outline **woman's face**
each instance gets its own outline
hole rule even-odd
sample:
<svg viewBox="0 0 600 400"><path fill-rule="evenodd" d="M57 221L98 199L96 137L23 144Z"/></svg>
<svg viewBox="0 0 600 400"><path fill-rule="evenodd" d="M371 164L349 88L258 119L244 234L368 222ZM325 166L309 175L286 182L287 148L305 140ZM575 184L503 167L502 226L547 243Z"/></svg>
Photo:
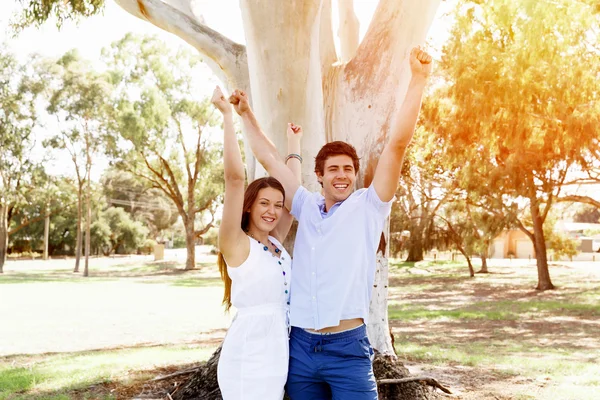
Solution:
<svg viewBox="0 0 600 400"><path fill-rule="evenodd" d="M253 225L258 230L265 232L271 232L275 227L281 217L284 205L284 196L279 190L269 187L267 187L260 190L254 203L250 209L250 229Z"/></svg>

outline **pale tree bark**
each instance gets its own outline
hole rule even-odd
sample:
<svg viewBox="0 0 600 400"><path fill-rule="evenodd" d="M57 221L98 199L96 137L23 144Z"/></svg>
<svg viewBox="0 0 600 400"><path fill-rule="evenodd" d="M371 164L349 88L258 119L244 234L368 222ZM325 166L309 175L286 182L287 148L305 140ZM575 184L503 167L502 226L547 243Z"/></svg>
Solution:
<svg viewBox="0 0 600 400"><path fill-rule="evenodd" d="M43 258L44 260L48 260L49 256L49 236L50 216L48 207L46 207L46 214L44 220L45 221L44 226L44 243Z"/></svg>
<svg viewBox="0 0 600 400"><path fill-rule="evenodd" d="M185 222L186 242L187 255L185 270L191 270L195 268L195 241L196 237L194 228L194 224L195 214L190 212L187 215L187 221Z"/></svg>
<svg viewBox="0 0 600 400"><path fill-rule="evenodd" d="M349 62L333 64L338 59L333 45L330 0L240 0L247 48L232 42L203 24L186 1L172 0L167 4L159 0L114 0L130 13L179 36L207 56L214 73L222 79L228 89L238 87L250 92L253 108L264 130L283 155L286 148L285 126L291 121L304 126L303 157L308 161L313 159L323 144L333 140L344 140L354 145L363 162L356 187L366 187L372 180L377 161L394 121L394 116L406 92L410 78L410 69L406 58L412 46L423 43L440 0L412 1L381 0L365 37L360 46L355 39L358 28L351 23L340 31L346 56L357 53ZM385 250L378 252L378 284L373 293L379 316L387 313L387 262L382 261L387 255ZM302 172L303 184L312 190L319 190L312 162L304 162ZM379 350L387 354L394 354L388 339L371 339L382 344ZM250 180L265 173L258 165L256 171L248 170ZM386 228L382 248L388 249L389 233ZM353 7L343 6L342 14L349 15ZM380 333L389 337L388 330Z"/></svg>
<svg viewBox="0 0 600 400"><path fill-rule="evenodd" d="M76 255L75 266L73 272L78 274L82 251L82 244L83 240L82 229L83 207L83 183L79 179L79 172L77 172L78 176L78 191L77 208L76 247Z"/></svg>
<svg viewBox="0 0 600 400"><path fill-rule="evenodd" d="M383 354L392 355L396 354L392 343L392 339L390 331L388 315L388 290L389 272L388 255L385 248L386 244L386 240L383 234L380 243L380 248L377 253L376 262L376 269L371 301L370 308L369 318L367 326L368 336L373 347ZM389 239L389 222L385 229Z"/></svg>
<svg viewBox="0 0 600 400"><path fill-rule="evenodd" d="M354 10L354 1L342 1L344 0L338 2L338 12L339 20L338 37L340 41L340 57L342 62L348 62L355 56L359 43L359 34L360 24Z"/></svg>
<svg viewBox="0 0 600 400"><path fill-rule="evenodd" d="M83 277L89 277L89 262L91 242L91 219L92 215L91 208L91 167L92 163L90 146L90 142L88 137L86 135L86 168L87 178L86 211L86 223L85 246L85 257Z"/></svg>
<svg viewBox="0 0 600 400"><path fill-rule="evenodd" d="M7 257L8 243L8 205L0 201L0 273L3 273L3 267L5 263Z"/></svg>

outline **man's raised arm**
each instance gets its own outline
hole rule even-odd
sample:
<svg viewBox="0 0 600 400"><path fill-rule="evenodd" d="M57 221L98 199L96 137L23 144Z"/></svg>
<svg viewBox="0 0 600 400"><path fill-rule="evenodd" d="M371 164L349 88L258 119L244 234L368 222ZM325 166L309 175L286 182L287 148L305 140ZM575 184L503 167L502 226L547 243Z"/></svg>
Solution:
<svg viewBox="0 0 600 400"><path fill-rule="evenodd" d="M245 130L247 140L255 157L258 161L265 169L269 175L277 179L283 186L285 190L285 205L288 210L291 210L292 200L300 184L296 177L285 164L275 146L264 133L260 127L256 118L250 107L247 95L242 91L236 90L230 97L230 101L236 111L241 117Z"/></svg>
<svg viewBox="0 0 600 400"><path fill-rule="evenodd" d="M404 101L395 119L395 123L388 142L383 150L377 166L373 181L374 188L380 200L387 202L392 199L397 189L404 156L406 149L412 139L421 105L423 91L431 71L431 56L419 47L415 47L410 54L410 64L412 76Z"/></svg>

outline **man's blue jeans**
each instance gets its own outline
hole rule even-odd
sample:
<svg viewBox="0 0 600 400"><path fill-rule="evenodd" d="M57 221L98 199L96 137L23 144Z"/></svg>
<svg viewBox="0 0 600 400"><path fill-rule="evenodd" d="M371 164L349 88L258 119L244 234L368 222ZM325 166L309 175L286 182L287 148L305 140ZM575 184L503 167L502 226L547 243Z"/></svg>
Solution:
<svg viewBox="0 0 600 400"><path fill-rule="evenodd" d="M373 350L367 337L366 326L363 325L349 331L329 334L314 334L292 326L290 338L290 351L289 368L286 391L292 400L377 400L377 386L372 367Z"/></svg>

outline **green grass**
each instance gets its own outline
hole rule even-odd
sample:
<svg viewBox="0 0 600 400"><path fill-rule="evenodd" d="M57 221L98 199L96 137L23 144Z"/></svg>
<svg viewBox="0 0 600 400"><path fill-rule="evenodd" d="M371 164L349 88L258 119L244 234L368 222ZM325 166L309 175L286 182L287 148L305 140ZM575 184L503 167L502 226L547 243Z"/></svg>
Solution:
<svg viewBox="0 0 600 400"><path fill-rule="evenodd" d="M388 316L390 320L399 320L432 319L473 320L481 319L494 321L503 320L515 320L532 314L545 315L577 316L600 317L600 308L597 304L591 304L580 302L574 302L574 297L563 301L553 300L509 301L500 301L478 302L459 309L448 309L434 310L406 305L397 305L399 302L393 302L388 309Z"/></svg>
<svg viewBox="0 0 600 400"><path fill-rule="evenodd" d="M390 307L388 313L389 320L403 320L403 321L419 319L475 319L498 320L512 320L517 319L517 316L510 312L475 310L430 310L419 308L418 309L398 307Z"/></svg>
<svg viewBox="0 0 600 400"><path fill-rule="evenodd" d="M53 399L69 398L67 392L76 389L81 389L100 382L117 381L129 383L129 372L155 368L161 366L195 363L208 359L215 348L196 345L172 345L162 346L69 353L65 353L24 356L15 356L0 358L0 399L16 398L11 396L19 395L21 399L34 398L38 399L43 398ZM135 379L146 379L152 377L138 374ZM38 397L44 395L50 397Z"/></svg>
<svg viewBox="0 0 600 400"><path fill-rule="evenodd" d="M443 365L454 364L470 366L493 370L498 374L508 376L547 376L559 381L566 379L575 378L582 385L600 388L599 374L600 369L595 358L591 357L586 358L583 354L573 354L572 350L558 347L549 348L542 348L513 341L468 341L462 344L430 344L424 345L416 343L409 339L396 342L395 347L398 354L401 358L420 361L435 365Z"/></svg>

